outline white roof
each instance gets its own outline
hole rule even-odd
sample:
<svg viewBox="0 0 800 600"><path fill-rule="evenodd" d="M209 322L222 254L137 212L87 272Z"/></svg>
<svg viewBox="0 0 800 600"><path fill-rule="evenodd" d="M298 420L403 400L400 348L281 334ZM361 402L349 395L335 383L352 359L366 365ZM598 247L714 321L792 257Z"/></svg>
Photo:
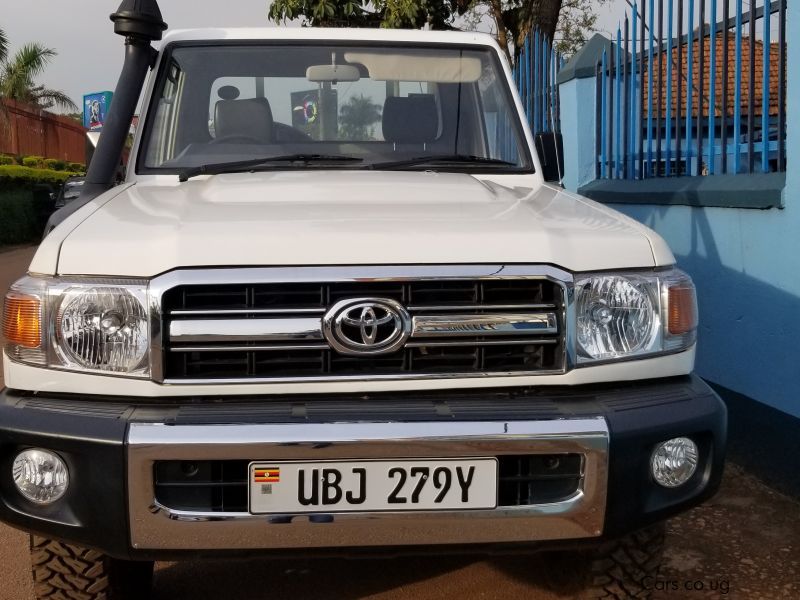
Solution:
<svg viewBox="0 0 800 600"><path fill-rule="evenodd" d="M343 41L372 41L459 44L474 44L498 47L492 36L483 33L454 31L431 31L371 28L326 28L304 27L264 27L262 28L212 28L172 30L165 35L162 45L178 41L237 40L320 40Z"/></svg>

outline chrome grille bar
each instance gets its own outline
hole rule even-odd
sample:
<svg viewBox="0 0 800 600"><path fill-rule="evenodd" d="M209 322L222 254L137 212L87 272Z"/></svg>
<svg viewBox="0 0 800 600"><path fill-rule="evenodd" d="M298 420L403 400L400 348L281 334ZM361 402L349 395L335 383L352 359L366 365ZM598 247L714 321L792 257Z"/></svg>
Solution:
<svg viewBox="0 0 800 600"><path fill-rule="evenodd" d="M174 320L169 325L169 336L172 343L206 344L232 342L265 342L311 340L323 340L321 319L299 318ZM414 316L412 338L442 337L552 335L558 332L556 313L533 313L529 314L493 314L433 316Z"/></svg>
<svg viewBox="0 0 800 600"><path fill-rule="evenodd" d="M192 320L175 320L170 323L169 332L171 342L201 343L216 343L249 341L253 342L319 340L323 339L320 318L273 318L271 319L214 319Z"/></svg>
<svg viewBox="0 0 800 600"><path fill-rule="evenodd" d="M534 345L555 345L559 341L555 339L543 339L528 338L524 339L510 339L478 340L462 339L449 341L433 340L429 340L407 343L405 347L414 348L457 347L462 346L468 347L473 346L481 347L484 346L498 346L517 345L521 346Z"/></svg>
<svg viewBox="0 0 800 600"><path fill-rule="evenodd" d="M558 333L556 313L517 314L483 314L436 316L413 316L413 329L411 337L446 337L469 336L552 335Z"/></svg>
<svg viewBox="0 0 800 600"><path fill-rule="evenodd" d="M278 309L232 309L216 310L212 309L206 310L173 310L169 311L169 315L182 317L187 316L229 316L255 314L272 315L305 314L324 314L325 308L280 308Z"/></svg>
<svg viewBox="0 0 800 600"><path fill-rule="evenodd" d="M422 311L429 312L442 312L473 311L478 310L488 312L504 310L526 311L529 310L555 310L557 305L544 303L545 304L492 304L470 305L411 305L406 308L411 312L418 312Z"/></svg>
<svg viewBox="0 0 800 600"><path fill-rule="evenodd" d="M265 351L310 350L326 350L330 347L326 344L311 343L311 344L238 345L196 346L183 346L171 348L171 352L232 352ZM448 341L436 340L429 340L418 342L407 342L406 347L411 348L477 346L522 345L555 345L559 341L555 339L534 339L528 338L524 339L469 340Z"/></svg>
<svg viewBox="0 0 800 600"><path fill-rule="evenodd" d="M255 315L281 315L304 314L323 314L327 311L323 308L273 308L271 309L251 309L197 310L179 309L169 311L169 315L178 317L199 316L218 316ZM483 304L479 306L469 305L413 305L406 307L409 312L461 312L479 309L484 312L507 310L523 311L528 310L552 310L558 308L553 304Z"/></svg>

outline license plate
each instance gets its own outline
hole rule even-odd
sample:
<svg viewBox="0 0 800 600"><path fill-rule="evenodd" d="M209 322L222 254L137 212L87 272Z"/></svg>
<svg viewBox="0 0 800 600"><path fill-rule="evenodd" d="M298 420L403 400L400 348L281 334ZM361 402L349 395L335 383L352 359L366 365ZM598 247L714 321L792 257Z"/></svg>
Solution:
<svg viewBox="0 0 800 600"><path fill-rule="evenodd" d="M417 511L496 508L498 460L492 458L438 459L301 462L257 462L249 464L249 507L252 514L284 513L406 511Z"/></svg>

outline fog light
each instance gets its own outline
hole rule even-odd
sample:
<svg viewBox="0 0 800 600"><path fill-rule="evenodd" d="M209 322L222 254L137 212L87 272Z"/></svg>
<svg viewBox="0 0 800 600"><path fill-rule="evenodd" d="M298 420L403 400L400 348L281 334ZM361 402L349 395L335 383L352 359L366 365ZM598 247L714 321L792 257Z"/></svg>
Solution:
<svg viewBox="0 0 800 600"><path fill-rule="evenodd" d="M665 487L672 488L677 487L687 482L695 472L698 460L698 451L696 443L687 437L679 437L668 440L657 445L653 452L651 460L651 470L656 482Z"/></svg>
<svg viewBox="0 0 800 600"><path fill-rule="evenodd" d="M61 498L67 490L69 479L67 467L61 458L53 452L40 449L29 449L18 454L13 463L13 477L16 487L25 498L37 504L44 505L50 504Z"/></svg>

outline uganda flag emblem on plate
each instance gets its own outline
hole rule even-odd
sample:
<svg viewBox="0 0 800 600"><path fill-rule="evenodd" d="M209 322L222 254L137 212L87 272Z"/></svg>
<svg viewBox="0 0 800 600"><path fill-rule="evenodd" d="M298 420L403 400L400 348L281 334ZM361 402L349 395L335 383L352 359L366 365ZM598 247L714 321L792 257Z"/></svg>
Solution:
<svg viewBox="0 0 800 600"><path fill-rule="evenodd" d="M277 467L268 467L266 468L258 468L254 469L254 483L278 483L280 480L280 469Z"/></svg>

